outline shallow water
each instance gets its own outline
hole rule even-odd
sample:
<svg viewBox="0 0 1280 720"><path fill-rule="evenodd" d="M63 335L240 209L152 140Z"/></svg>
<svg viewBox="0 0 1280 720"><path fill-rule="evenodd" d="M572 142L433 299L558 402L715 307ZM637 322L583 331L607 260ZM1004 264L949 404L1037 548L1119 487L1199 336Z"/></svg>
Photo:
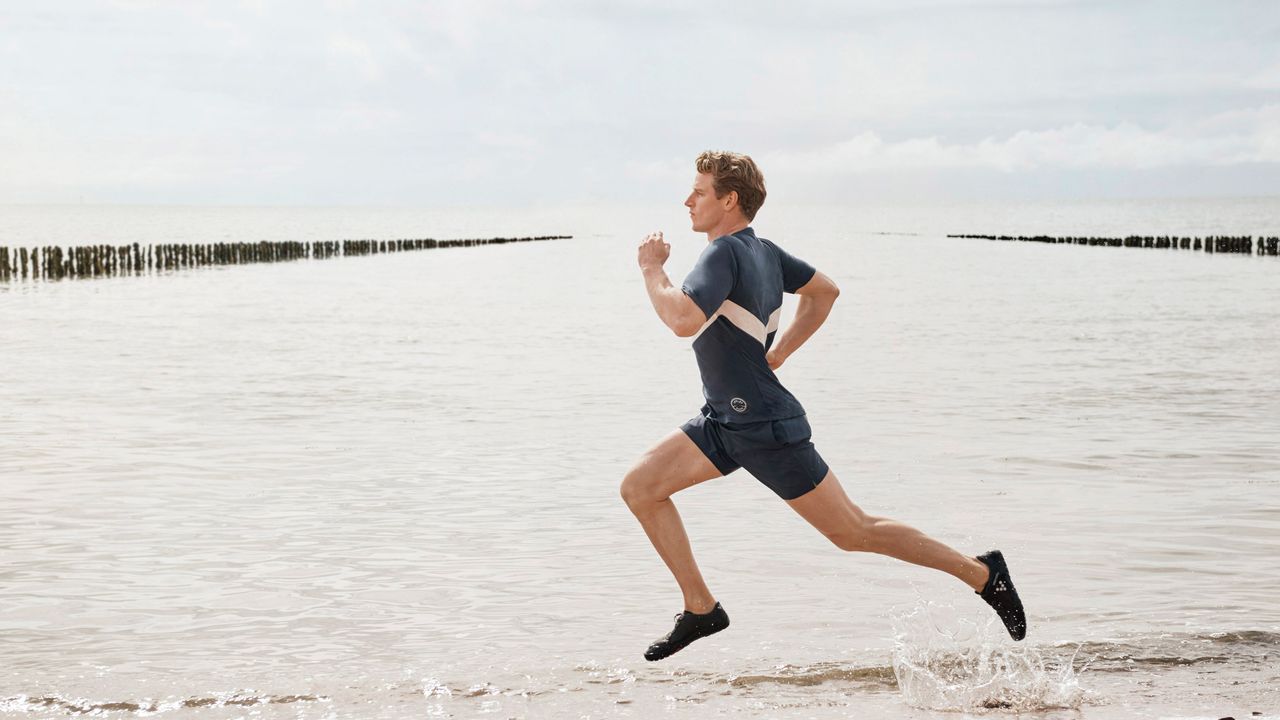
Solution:
<svg viewBox="0 0 1280 720"><path fill-rule="evenodd" d="M1031 615L1028 642L1011 644L975 598L952 579L876 557L841 554L744 473L693 488L677 498L705 574L733 617L733 627L656 666L638 655L681 608L671 580L616 493L629 462L701 406L691 350L653 318L634 267L634 246L646 231L663 227L674 244L671 273L680 278L700 248L678 208L476 211L296 209L8 208L0 216L0 243L444 237L569 233L575 240L181 272L149 277L0 285L0 631L0 717L61 716L85 712L114 717L475 717L947 717L1022 713L1045 718L1247 717L1280 715L1280 456L1274 445L1280 426L1280 260L1187 252L948 240L945 232L1260 234L1280 233L1280 199L927 208L766 208L755 228L833 275L844 291L829 324L781 372L809 412L817 444L856 501L970 551L1003 548Z"/></svg>

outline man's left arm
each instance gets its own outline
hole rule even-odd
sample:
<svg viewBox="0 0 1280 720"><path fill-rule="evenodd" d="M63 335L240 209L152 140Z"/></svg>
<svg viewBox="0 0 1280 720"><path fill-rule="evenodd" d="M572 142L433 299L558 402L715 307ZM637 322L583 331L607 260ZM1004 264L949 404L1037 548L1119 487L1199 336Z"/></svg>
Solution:
<svg viewBox="0 0 1280 720"><path fill-rule="evenodd" d="M767 353L766 359L771 369L776 370L818 330L827 318L840 292L835 283L823 273L815 271L812 278L804 285L795 291L799 298L796 314L793 320Z"/></svg>
<svg viewBox="0 0 1280 720"><path fill-rule="evenodd" d="M681 289L674 287L663 267L670 254L670 245L664 242L661 231L649 234L638 250L638 262L642 271L648 296L658 316L678 337L689 337L694 336L706 321L706 316L698 304Z"/></svg>

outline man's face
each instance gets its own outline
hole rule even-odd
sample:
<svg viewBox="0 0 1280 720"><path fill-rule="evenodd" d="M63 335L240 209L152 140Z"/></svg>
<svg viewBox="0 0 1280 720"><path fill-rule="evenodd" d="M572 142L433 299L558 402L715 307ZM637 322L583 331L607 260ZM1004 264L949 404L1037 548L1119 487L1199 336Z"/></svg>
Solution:
<svg viewBox="0 0 1280 720"><path fill-rule="evenodd" d="M684 203L689 209L693 232L707 232L715 228L720 224L727 212L725 206L729 196L717 199L713 187L713 180L711 175L706 173L699 173L696 177L690 194Z"/></svg>

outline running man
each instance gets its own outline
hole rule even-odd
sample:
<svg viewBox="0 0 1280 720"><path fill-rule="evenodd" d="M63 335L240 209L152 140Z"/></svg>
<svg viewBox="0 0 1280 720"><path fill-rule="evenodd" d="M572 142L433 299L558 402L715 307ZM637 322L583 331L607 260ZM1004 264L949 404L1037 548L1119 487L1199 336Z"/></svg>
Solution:
<svg viewBox="0 0 1280 720"><path fill-rule="evenodd" d="M851 501L810 440L811 432L801 403L783 387L774 372L814 334L827 318L840 291L829 277L754 232L750 224L767 195L762 174L749 155L708 151L697 157L695 182L687 200L693 231L707 234L708 244L680 288L673 286L663 267L671 252L660 231L648 235L638 249L638 260L650 300L660 319L679 337L691 337L707 400L700 413L644 454L622 481L621 494L683 592L684 611L677 615L674 629L648 647L644 658L657 661L729 626L729 618L706 584L691 552L689 540L671 495L697 484L745 468L842 550L874 552L948 573L965 583L995 609L1014 641L1026 636L1025 614L1001 553L997 549L972 558L899 522L866 514ZM774 343L784 291L800 296L794 320Z"/></svg>

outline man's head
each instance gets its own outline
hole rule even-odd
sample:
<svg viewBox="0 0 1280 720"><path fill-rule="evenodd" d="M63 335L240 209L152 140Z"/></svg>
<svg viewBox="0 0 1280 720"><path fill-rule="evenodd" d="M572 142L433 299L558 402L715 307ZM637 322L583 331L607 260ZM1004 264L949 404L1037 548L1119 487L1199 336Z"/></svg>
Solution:
<svg viewBox="0 0 1280 720"><path fill-rule="evenodd" d="M715 227L728 215L738 212L747 222L751 222L766 198L766 191L763 175L750 157L743 154L719 151L705 151L696 158L697 177L693 189L685 205L690 208L694 231L705 232Z"/></svg>

